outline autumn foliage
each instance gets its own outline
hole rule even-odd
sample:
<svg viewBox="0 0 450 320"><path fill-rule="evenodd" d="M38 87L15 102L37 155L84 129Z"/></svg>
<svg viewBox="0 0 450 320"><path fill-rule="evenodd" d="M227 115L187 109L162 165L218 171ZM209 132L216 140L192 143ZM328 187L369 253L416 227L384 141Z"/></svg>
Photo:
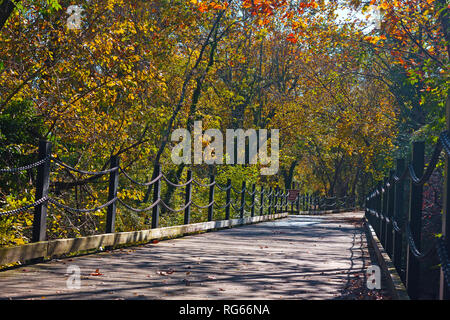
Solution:
<svg viewBox="0 0 450 320"><path fill-rule="evenodd" d="M54 154L71 165L93 171L107 168L110 155L120 155L122 165L141 181L150 180L154 163L159 163L173 180L185 181L187 166L175 166L170 160L170 132L179 127L191 129L195 120L202 120L205 128L249 128L280 129L281 167L278 176L260 177L255 166L192 166L197 175L206 179L210 172L217 173L219 183L231 176L235 184L264 181L274 186L288 187L293 180L300 183L301 191L331 196L354 196L362 203L364 194L391 164L396 152L406 152L410 137L426 133L433 137L442 129L448 85L448 36L443 29L449 9L439 1L326 1L244 0L240 1L178 0L127 1L119 0L77 1L84 11L80 30L68 30L66 24L69 1L49 2L26 0L9 17L0 32L0 168L19 165L31 161L39 137L51 140L54 145ZM87 182L84 177L54 168L51 190L60 202L76 207L85 207L105 203L107 178ZM102 231L105 211L77 216L51 206L49 236L53 238L91 234ZM10 209L33 201L33 172L26 172L15 180L9 175L0 176L0 209ZM31 215L0 220L0 246L29 240ZM119 209L117 230L134 230L146 227L147 218ZM146 190L126 188L125 181L119 197L145 207ZM183 194L164 188L161 193L174 208L183 201ZM181 215L163 213L161 225L181 223ZM370 20L381 15L379 27L370 29ZM206 212L193 212L193 221L202 221ZM194 192L200 201L207 202L207 193ZM341 17L343 8L355 14L347 19Z"/></svg>

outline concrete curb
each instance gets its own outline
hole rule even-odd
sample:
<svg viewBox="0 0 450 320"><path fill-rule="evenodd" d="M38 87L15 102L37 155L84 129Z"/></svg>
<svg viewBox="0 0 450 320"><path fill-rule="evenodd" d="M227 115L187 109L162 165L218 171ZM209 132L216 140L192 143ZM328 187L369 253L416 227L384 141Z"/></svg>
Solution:
<svg viewBox="0 0 450 320"><path fill-rule="evenodd" d="M294 214L298 215L324 215L336 213L340 213L345 212L354 211L357 209L355 208L347 208L343 209L326 210L316 211L298 211L300 212Z"/></svg>
<svg viewBox="0 0 450 320"><path fill-rule="evenodd" d="M162 239L182 236L198 232L218 230L231 227L247 225L284 218L288 217L288 213L279 213L277 214L249 217L236 219L212 221L183 225L128 232L120 232L88 236L76 238L59 239L26 244L14 247L0 248L0 266L18 262L26 262L35 259L58 257L67 254L75 254L86 251L93 250L98 250L105 247L116 247L120 245L132 245L140 243L147 243L156 239Z"/></svg>
<svg viewBox="0 0 450 320"><path fill-rule="evenodd" d="M367 233L370 238L366 240L371 244L374 249L379 265L382 271L386 276L388 289L392 295L394 300L410 300L406 288L400 278L392 261L382 246L374 230L367 220L368 219L364 218L365 225L367 229Z"/></svg>

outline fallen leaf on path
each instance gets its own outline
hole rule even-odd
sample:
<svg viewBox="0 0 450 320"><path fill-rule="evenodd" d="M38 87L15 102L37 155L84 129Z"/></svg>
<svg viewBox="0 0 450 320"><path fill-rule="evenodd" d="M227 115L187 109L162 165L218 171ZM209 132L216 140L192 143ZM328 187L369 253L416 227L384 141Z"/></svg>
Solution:
<svg viewBox="0 0 450 320"><path fill-rule="evenodd" d="M99 269L96 269L95 272L90 274L92 276L102 276L103 274L99 272Z"/></svg>

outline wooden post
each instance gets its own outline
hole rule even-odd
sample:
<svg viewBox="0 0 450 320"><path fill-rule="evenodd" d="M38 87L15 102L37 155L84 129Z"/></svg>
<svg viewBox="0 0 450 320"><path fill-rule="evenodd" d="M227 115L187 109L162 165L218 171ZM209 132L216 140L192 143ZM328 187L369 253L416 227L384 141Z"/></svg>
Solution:
<svg viewBox="0 0 450 320"><path fill-rule="evenodd" d="M37 168L36 190L35 195L35 201L48 196L49 181L51 156L51 150L52 146L51 143L45 140L40 140L39 143L38 160L42 160L47 159L44 163ZM47 217L47 211L48 201L46 201L36 206L35 205L34 214L33 225L32 242L46 241Z"/></svg>
<svg viewBox="0 0 450 320"><path fill-rule="evenodd" d="M208 221L212 221L213 219L213 214L214 204L211 204L214 200L215 181L215 177L216 176L212 175L210 177L210 184L211 184L209 188L209 202L210 206L208 208Z"/></svg>
<svg viewBox="0 0 450 320"><path fill-rule="evenodd" d="M231 203L230 205L231 197L231 180L229 177L227 180L226 201L225 214L225 220L229 220L230 218L230 209Z"/></svg>
<svg viewBox="0 0 450 320"><path fill-rule="evenodd" d="M241 199L240 217L240 219L244 218L245 201L245 197L246 183L245 181L242 182Z"/></svg>
<svg viewBox="0 0 450 320"><path fill-rule="evenodd" d="M418 250L421 248L421 225L422 203L423 186L414 184L411 179L410 196L410 202L409 221L411 230L411 234ZM420 279L420 263L411 252L409 242L407 248L407 260L406 281L406 285L409 296L413 299L418 299L420 291L419 283ZM424 142L414 142L412 152L412 165L417 176L420 177L423 175L424 167Z"/></svg>
<svg viewBox="0 0 450 320"><path fill-rule="evenodd" d="M152 220L151 227L154 228L158 228L159 226L159 218L160 208L159 204L158 204L153 207L152 212ZM153 203L154 203L160 199L160 195L161 179L159 179L154 183L153 198ZM158 163L154 168L153 179L154 179L160 175L160 166Z"/></svg>
<svg viewBox="0 0 450 320"><path fill-rule="evenodd" d="M394 220L399 223L403 217L403 205L404 197L403 199L404 187L404 181L399 181L395 186L395 192L394 215ZM398 273L402 276L401 268L402 254L402 234L394 230L393 247L393 262L396 268ZM396 174L399 178L404 171L405 167L405 159L398 159L396 162Z"/></svg>
<svg viewBox="0 0 450 320"><path fill-rule="evenodd" d="M192 182L191 182L187 184L185 188L185 206L188 206L185 208L184 217L184 224L190 224L190 219L191 205L188 205L192 198ZM192 172L193 171L189 170L187 172L187 181L191 180L192 178Z"/></svg>
<svg viewBox="0 0 450 320"><path fill-rule="evenodd" d="M115 233L115 224L116 216L117 202L113 202L107 207L106 228L105 233ZM108 197L108 201L110 201L117 197L117 193L119 178L119 169L114 171L110 172L109 181ZM119 156L113 155L110 159L110 168L114 168L119 166Z"/></svg>

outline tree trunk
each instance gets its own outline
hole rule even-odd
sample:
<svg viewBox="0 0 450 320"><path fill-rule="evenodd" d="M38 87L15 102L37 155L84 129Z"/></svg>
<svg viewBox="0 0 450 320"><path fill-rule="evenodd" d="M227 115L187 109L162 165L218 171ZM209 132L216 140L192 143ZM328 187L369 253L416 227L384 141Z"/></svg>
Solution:
<svg viewBox="0 0 450 320"><path fill-rule="evenodd" d="M291 164L288 170L283 169L282 172L284 179L285 189L290 189L292 184L293 177L295 168L298 163L298 160L294 160Z"/></svg>
<svg viewBox="0 0 450 320"><path fill-rule="evenodd" d="M15 7L14 3L12 1L8 0L2 0L4 1L0 2L0 30L2 29L10 15L11 15Z"/></svg>

